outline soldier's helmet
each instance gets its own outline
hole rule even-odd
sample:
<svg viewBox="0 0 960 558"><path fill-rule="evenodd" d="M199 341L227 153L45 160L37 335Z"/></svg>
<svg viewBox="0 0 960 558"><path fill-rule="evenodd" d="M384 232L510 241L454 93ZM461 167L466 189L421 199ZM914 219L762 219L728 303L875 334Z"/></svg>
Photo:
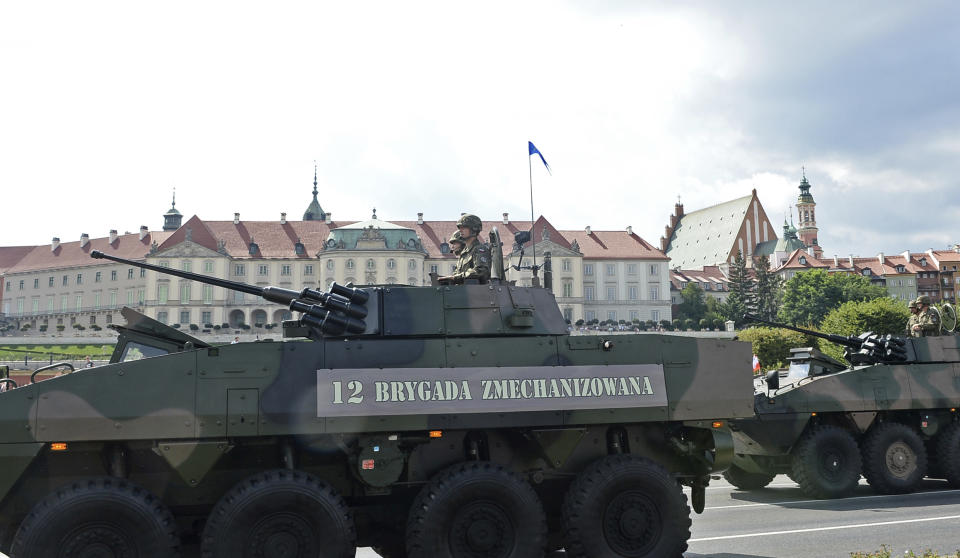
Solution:
<svg viewBox="0 0 960 558"><path fill-rule="evenodd" d="M908 305L908 306L910 309L914 309L917 307L917 303L916 300L911 300Z"/></svg>
<svg viewBox="0 0 960 558"><path fill-rule="evenodd" d="M922 304L926 305L930 305L931 301L930 297L926 295L918 296L917 301L916 301L918 305Z"/></svg>
<svg viewBox="0 0 960 558"><path fill-rule="evenodd" d="M473 234L478 234L482 228L482 221L476 215L470 214L465 214L461 216L456 225L458 228L463 227L468 227Z"/></svg>
<svg viewBox="0 0 960 558"><path fill-rule="evenodd" d="M447 243L451 245L455 243L458 243L465 246L465 243L460 232L461 231L455 231L451 236Z"/></svg>

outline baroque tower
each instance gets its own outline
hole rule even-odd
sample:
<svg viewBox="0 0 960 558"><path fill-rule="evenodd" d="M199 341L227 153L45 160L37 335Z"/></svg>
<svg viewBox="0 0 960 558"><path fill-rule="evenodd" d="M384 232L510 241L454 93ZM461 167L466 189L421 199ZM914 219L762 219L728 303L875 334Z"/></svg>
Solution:
<svg viewBox="0 0 960 558"><path fill-rule="evenodd" d="M806 177L804 168L802 172L802 179L799 186L800 193L796 206L798 213L798 224L797 235L803 243L812 253L815 258L821 258L823 251L818 242L818 230L815 217L815 208L816 204L810 191L811 186Z"/></svg>
<svg viewBox="0 0 960 558"><path fill-rule="evenodd" d="M180 228L182 219L182 215L175 207L175 188L173 194L173 198L171 207L164 215L163 231L174 231Z"/></svg>
<svg viewBox="0 0 960 558"><path fill-rule="evenodd" d="M323 210L320 205L317 198L318 193L317 184L317 169L315 163L315 173L313 185L313 198L303 216L303 221L327 221L327 215Z"/></svg>

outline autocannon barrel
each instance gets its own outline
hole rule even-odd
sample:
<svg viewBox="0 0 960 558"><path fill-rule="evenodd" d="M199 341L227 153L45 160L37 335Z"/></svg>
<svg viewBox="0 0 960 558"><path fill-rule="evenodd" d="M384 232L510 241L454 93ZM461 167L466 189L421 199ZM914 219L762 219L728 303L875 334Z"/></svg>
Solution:
<svg viewBox="0 0 960 558"><path fill-rule="evenodd" d="M355 321L363 319L367 314L367 310L363 305L367 300L369 295L360 289L333 284L330 293L308 288L298 291L271 286L259 287L243 283L135 261L106 254L96 250L91 252L91 257L97 259L105 259L191 280L261 297L268 301L288 306L296 301L305 300L316 301L318 305L303 305L321 307L329 311L341 312Z"/></svg>
<svg viewBox="0 0 960 558"><path fill-rule="evenodd" d="M750 314L744 314L744 320L766 324L775 327L791 330L827 340L842 345L856 349L858 349L863 345L863 340L857 337L851 337L833 334L827 334L815 331L797 327L787 324L769 321L760 318Z"/></svg>

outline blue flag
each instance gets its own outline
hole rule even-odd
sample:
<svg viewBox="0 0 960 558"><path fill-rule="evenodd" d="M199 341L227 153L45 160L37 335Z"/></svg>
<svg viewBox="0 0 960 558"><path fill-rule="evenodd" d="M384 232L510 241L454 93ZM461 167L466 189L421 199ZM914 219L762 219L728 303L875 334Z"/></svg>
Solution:
<svg viewBox="0 0 960 558"><path fill-rule="evenodd" d="M529 151L529 155L531 156L535 154L538 155L548 171L552 177L552 172L549 165L545 160L543 156L535 146L533 143L528 141Z"/></svg>

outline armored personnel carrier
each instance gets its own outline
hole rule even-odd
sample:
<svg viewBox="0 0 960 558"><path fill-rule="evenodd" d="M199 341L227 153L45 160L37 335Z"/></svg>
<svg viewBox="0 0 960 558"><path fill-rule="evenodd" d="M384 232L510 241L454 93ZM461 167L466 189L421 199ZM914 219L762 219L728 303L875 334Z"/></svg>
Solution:
<svg viewBox="0 0 960 558"><path fill-rule="evenodd" d="M835 498L850 494L863 474L874 490L884 494L912 492L926 475L947 479L953 487L960 487L960 426L956 412L960 402L960 338L946 331L944 336L903 338L865 333L856 337L831 335L756 319L756 321L816 336L845 346L848 366L812 348L793 349L788 371L772 371L756 387L755 401L756 417L731 421L735 443L734 464L723 475L738 488L749 489L764 487L779 473L786 473L812 498Z"/></svg>
<svg viewBox="0 0 960 558"><path fill-rule="evenodd" d="M127 308L110 363L0 392L0 548L15 558L59 556L177 557L184 539L208 557L353 557L357 546L373 546L382 556L524 558L563 546L571 556L680 556L689 537L690 511L681 485L692 487L692 507L700 512L709 476L726 468L734 454L726 419L752 415L748 343L657 335L571 336L552 294L546 289L517 287L495 277L487 284L422 287L390 286L363 288L333 285L329 292L253 286L93 253L93 256L263 297L303 314L283 325L284 339L215 346Z"/></svg>

